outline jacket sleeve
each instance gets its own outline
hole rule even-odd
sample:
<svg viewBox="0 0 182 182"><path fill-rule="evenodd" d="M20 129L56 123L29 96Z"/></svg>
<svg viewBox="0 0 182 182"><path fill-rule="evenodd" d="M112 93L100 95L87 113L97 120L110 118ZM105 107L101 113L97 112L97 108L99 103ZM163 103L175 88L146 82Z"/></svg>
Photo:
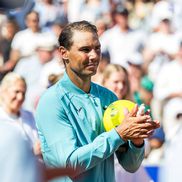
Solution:
<svg viewBox="0 0 182 182"><path fill-rule="evenodd" d="M36 120L38 128L41 141L41 145L43 152L43 156L46 163L48 165L56 167L60 166L63 167L72 167L79 170L76 175L77 175L94 167L108 158L119 148L119 146L125 143L118 134L115 129L108 132L105 132L96 137L93 141L88 143L89 144L82 145L78 139L77 133L75 131L67 116L70 113L65 113L65 111L61 105L55 97L44 97L44 99L41 99L38 106L36 116ZM131 160L135 159L140 156L138 155L135 156L132 152L136 152L131 148L124 156L130 160L128 162L124 159L121 160L124 166L131 171L135 170L136 166L129 165Z"/></svg>
<svg viewBox="0 0 182 182"><path fill-rule="evenodd" d="M121 152L118 150L116 151L116 155L118 159L119 162L126 171L133 173L137 171L137 170L140 166L144 158L144 145L141 147L137 147L133 145L131 141L128 141L127 146L125 151Z"/></svg>

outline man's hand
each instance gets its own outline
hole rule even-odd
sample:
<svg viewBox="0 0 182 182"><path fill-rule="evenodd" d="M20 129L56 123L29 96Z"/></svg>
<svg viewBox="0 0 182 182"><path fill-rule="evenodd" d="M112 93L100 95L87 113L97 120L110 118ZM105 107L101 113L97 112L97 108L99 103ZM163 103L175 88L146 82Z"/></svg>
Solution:
<svg viewBox="0 0 182 182"><path fill-rule="evenodd" d="M120 136L124 141L131 140L135 146L141 146L143 143L145 138L149 138L152 134L156 128L160 127L160 125L158 121L152 121L150 116L147 114L141 116L137 116L138 106L136 105L133 110L129 113L127 110L125 113L125 118L123 122L118 126L117 125L116 130Z"/></svg>

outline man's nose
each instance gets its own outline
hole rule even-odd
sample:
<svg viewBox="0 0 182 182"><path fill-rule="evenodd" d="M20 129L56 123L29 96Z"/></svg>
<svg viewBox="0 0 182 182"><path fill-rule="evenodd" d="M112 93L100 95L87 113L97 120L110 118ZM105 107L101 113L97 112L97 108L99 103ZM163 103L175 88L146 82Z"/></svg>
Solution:
<svg viewBox="0 0 182 182"><path fill-rule="evenodd" d="M94 49L93 48L90 52L89 57L90 59L94 59L100 56L100 53Z"/></svg>

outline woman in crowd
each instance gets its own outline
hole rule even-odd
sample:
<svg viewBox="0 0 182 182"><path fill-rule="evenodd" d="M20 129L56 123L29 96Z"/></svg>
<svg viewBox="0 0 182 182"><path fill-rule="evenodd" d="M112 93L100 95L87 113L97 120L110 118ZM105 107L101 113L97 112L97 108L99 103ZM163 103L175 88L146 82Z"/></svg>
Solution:
<svg viewBox="0 0 182 182"><path fill-rule="evenodd" d="M128 74L125 68L119 65L115 64L109 64L106 68L103 73L103 76L102 85L114 92L117 95L118 99L130 99L130 90L128 78Z"/></svg>

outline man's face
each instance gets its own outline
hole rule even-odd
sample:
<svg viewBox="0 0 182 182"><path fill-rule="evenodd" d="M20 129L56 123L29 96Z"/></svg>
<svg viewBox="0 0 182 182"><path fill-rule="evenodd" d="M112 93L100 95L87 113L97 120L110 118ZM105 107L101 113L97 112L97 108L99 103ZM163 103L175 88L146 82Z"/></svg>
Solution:
<svg viewBox="0 0 182 182"><path fill-rule="evenodd" d="M66 67L68 74L71 72L82 77L89 77L95 74L97 70L98 65L101 57L100 44L97 34L89 32L83 32L75 31L72 38L73 42L73 44L70 49L71 50L67 50L67 54L68 62L66 65Z"/></svg>
<svg viewBox="0 0 182 182"><path fill-rule="evenodd" d="M115 16L115 20L118 25L123 28L129 27L128 26L128 16L127 15L117 14Z"/></svg>
<svg viewBox="0 0 182 182"><path fill-rule="evenodd" d="M37 14L33 12L27 16L26 23L27 27L31 29L38 29L39 27L39 18Z"/></svg>

